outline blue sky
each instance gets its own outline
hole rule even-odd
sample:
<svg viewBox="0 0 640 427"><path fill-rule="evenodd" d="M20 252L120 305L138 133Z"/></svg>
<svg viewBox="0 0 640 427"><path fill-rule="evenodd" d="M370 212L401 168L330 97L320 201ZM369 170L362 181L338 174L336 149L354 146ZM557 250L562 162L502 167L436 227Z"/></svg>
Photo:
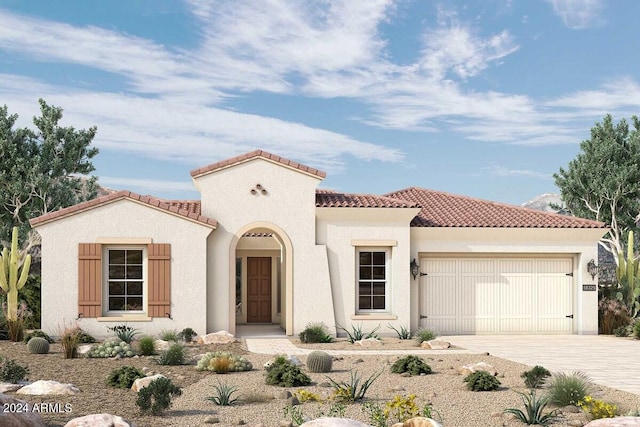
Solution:
<svg viewBox="0 0 640 427"><path fill-rule="evenodd" d="M169 198L198 198L188 172L194 168L259 148L328 172L321 186L347 192L384 193L414 185L518 205L542 193L557 192L551 175L577 155L580 141L589 137L589 129L608 112L617 120L638 114L640 103L640 35L640 2L633 0L428 1L424 0L265 1L137 0L92 1L4 0L0 2L0 102L20 116L20 125L31 126L31 118L38 113L38 97L65 109L63 124L83 128L98 126L95 144L101 151L94 161L101 185Z"/></svg>

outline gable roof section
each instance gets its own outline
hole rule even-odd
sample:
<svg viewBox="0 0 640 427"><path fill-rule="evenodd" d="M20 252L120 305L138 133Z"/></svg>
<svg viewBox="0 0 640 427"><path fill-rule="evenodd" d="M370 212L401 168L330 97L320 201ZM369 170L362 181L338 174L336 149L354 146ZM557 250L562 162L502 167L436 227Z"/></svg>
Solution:
<svg viewBox="0 0 640 427"><path fill-rule="evenodd" d="M215 229L217 226L217 220L200 215L200 202L196 201L167 201L149 196L143 196L126 190L122 190L117 192L52 212L30 220L31 226L36 226L86 211L111 203L121 200L130 200L150 207L159 210L196 222Z"/></svg>
<svg viewBox="0 0 640 427"><path fill-rule="evenodd" d="M322 179L326 178L326 173L324 172L296 162L267 152L263 150L255 150L255 151L217 162L191 171L192 178L196 178L243 163L257 158L261 158L274 163L279 164L294 170Z"/></svg>
<svg viewBox="0 0 640 427"><path fill-rule="evenodd" d="M606 224L601 222L529 209L520 207L437 191L413 187L387 194L386 196L413 202L423 208L411 222L412 227L445 227L530 228L607 228Z"/></svg>
<svg viewBox="0 0 640 427"><path fill-rule="evenodd" d="M329 208L411 208L420 207L412 201L401 200L391 197L366 194L352 194L335 192L330 190L316 190L316 207Z"/></svg>

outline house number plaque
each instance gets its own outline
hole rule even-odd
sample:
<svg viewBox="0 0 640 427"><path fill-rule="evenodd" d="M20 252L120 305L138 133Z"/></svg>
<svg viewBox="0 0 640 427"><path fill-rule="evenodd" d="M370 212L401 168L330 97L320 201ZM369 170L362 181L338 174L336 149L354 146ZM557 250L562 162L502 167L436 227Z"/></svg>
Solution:
<svg viewBox="0 0 640 427"><path fill-rule="evenodd" d="M597 291L597 285L593 284L583 284L583 291Z"/></svg>

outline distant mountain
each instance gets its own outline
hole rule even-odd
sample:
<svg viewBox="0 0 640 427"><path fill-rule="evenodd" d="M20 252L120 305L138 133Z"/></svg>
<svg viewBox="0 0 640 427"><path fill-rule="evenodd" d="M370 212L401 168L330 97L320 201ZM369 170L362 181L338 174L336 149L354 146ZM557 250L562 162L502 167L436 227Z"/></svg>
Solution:
<svg viewBox="0 0 640 427"><path fill-rule="evenodd" d="M547 193L538 196L520 205L523 207L547 212L560 213L566 213L562 210L555 209L550 205L554 204L562 207L563 203L560 195L555 193Z"/></svg>

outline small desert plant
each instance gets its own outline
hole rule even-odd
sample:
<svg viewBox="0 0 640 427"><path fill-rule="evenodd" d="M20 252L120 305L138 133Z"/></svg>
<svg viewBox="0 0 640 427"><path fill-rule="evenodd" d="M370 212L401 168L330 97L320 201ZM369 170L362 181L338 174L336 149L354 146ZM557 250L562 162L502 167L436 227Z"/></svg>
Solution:
<svg viewBox="0 0 640 427"><path fill-rule="evenodd" d="M629 310L623 302L616 299L606 298L601 298L598 303L598 310L600 333L605 334L612 334L614 330L622 326L627 326L630 321Z"/></svg>
<svg viewBox="0 0 640 427"><path fill-rule="evenodd" d="M616 417L617 406L612 404L607 403L601 400L593 399L589 394L581 400L577 402L577 406L584 410L587 413L591 415L592 419L611 418Z"/></svg>
<svg viewBox="0 0 640 427"><path fill-rule="evenodd" d="M391 373L401 373L408 372L414 376L422 374L431 374L432 370L430 366L421 358L413 355L409 355L395 361L391 367Z"/></svg>
<svg viewBox="0 0 640 427"><path fill-rule="evenodd" d="M107 385L118 388L128 389L132 386L136 379L143 378L146 376L142 371L135 367L131 366L123 366L114 370L108 375L107 380Z"/></svg>
<svg viewBox="0 0 640 427"><path fill-rule="evenodd" d="M306 357L306 365L310 372L317 373L323 373L330 372L332 368L332 364L333 360L332 356L327 353L323 351L313 351Z"/></svg>
<svg viewBox="0 0 640 427"><path fill-rule="evenodd" d="M49 342L44 338L38 337L34 337L29 340L27 345L28 349L31 354L47 354L49 351Z"/></svg>
<svg viewBox="0 0 640 427"><path fill-rule="evenodd" d="M357 341L360 341L364 339L378 338L377 331L380 327L380 324L370 332L366 333L362 331L362 325L352 325L350 331L340 325L336 325L336 328L345 332L347 335L349 342L353 344Z"/></svg>
<svg viewBox="0 0 640 427"><path fill-rule="evenodd" d="M224 374L229 372L232 364L230 357L221 356L211 359L208 370L210 370L218 374Z"/></svg>
<svg viewBox="0 0 640 427"><path fill-rule="evenodd" d="M138 393L138 397L136 401L136 405L139 406L143 414L150 413L154 415L160 415L163 411L171 406L171 400L172 396L180 396L182 392L179 388L172 383L170 379L166 378L158 378L158 379L151 381L148 386L141 389Z"/></svg>
<svg viewBox="0 0 640 427"><path fill-rule="evenodd" d="M404 326L401 326L399 330L394 327L390 324L386 325L391 329L395 331L397 335L400 340L408 340L412 338L412 334L410 330Z"/></svg>
<svg viewBox="0 0 640 427"><path fill-rule="evenodd" d="M138 341L137 345L139 353L144 356L150 356L156 353L155 345L155 341L153 337L149 336L142 336Z"/></svg>
<svg viewBox="0 0 640 427"><path fill-rule="evenodd" d="M65 328L61 336L61 346L62 344L65 359L72 359L78 357L77 353L79 342L79 334L80 328L76 326L74 327L65 327Z"/></svg>
<svg viewBox="0 0 640 427"><path fill-rule="evenodd" d="M134 328L127 325L120 325L112 327L107 327L107 330L113 332L117 338L126 343L129 344L139 332Z"/></svg>
<svg viewBox="0 0 640 427"><path fill-rule="evenodd" d="M302 343L328 343L333 341L333 337L328 334L327 326L321 322L316 323L311 323L307 324L304 330L299 334L299 338Z"/></svg>
<svg viewBox="0 0 640 427"><path fill-rule="evenodd" d="M165 330L161 331L160 336L161 339L165 341L173 341L177 342L180 339L179 332L175 329L171 330Z"/></svg>
<svg viewBox="0 0 640 427"><path fill-rule="evenodd" d="M521 376L523 379L526 386L531 389L541 388L547 378L551 376L551 373L545 368L541 366L537 365L535 367L528 371L522 373Z"/></svg>
<svg viewBox="0 0 640 427"><path fill-rule="evenodd" d="M275 385L283 387L296 387L309 385L311 383L311 379L304 373L300 371L299 367L292 364L283 356L277 356L271 365L267 369L267 373L265 381L267 385Z"/></svg>
<svg viewBox="0 0 640 427"><path fill-rule="evenodd" d="M637 339L640 339L640 321L636 321L635 323L634 321L632 328L632 332L633 336Z"/></svg>
<svg viewBox="0 0 640 427"><path fill-rule="evenodd" d="M423 344L422 343L422 342L434 340L437 336L437 335L433 330L426 328L421 328L414 332L414 338L418 344L419 345Z"/></svg>
<svg viewBox="0 0 640 427"><path fill-rule="evenodd" d="M589 394L592 388L592 381L587 375L581 372L573 372L569 374L563 373L558 373L553 375L545 382L548 392L549 402L557 406L562 407L570 405L575 405Z"/></svg>
<svg viewBox="0 0 640 427"><path fill-rule="evenodd" d="M87 353L87 357L92 358L128 357L133 357L134 353L130 345L125 342L118 339L119 338L112 337L99 344L94 345Z"/></svg>
<svg viewBox="0 0 640 427"><path fill-rule="evenodd" d="M160 357L157 361L159 365L169 365L173 366L182 365L185 363L185 356L186 350L183 345L178 343L173 343L167 350L162 353Z"/></svg>
<svg viewBox="0 0 640 427"><path fill-rule="evenodd" d="M182 330L178 335L178 337L188 343L192 342L194 337L198 334L192 329L193 328L187 327Z"/></svg>
<svg viewBox="0 0 640 427"><path fill-rule="evenodd" d="M321 402L322 398L318 394L304 390L300 390L293 393L294 395L298 400L301 403L313 401L317 402Z"/></svg>
<svg viewBox="0 0 640 427"><path fill-rule="evenodd" d="M540 425L545 426L551 423L555 417L555 410L545 415L543 412L548 402L547 398L537 398L535 391L532 387L528 394L517 392L521 397L524 405L525 411L515 408L509 408L504 410L503 412L512 414L519 420L525 424L530 425Z"/></svg>
<svg viewBox="0 0 640 427"><path fill-rule="evenodd" d="M350 380L349 382L341 382L339 383L328 377L327 378L334 390L333 396L336 400L346 402L354 402L364 399L366 393L373 383L383 372L382 371L372 374L369 378L362 382L362 380L357 371L351 371Z"/></svg>
<svg viewBox="0 0 640 427"><path fill-rule="evenodd" d="M631 335L633 331L632 332L632 327L628 326L621 326L613 330L613 334L617 337L627 337Z"/></svg>
<svg viewBox="0 0 640 427"><path fill-rule="evenodd" d="M77 335L78 343L83 344L91 344L96 342L96 339L91 335L87 333L83 330L81 328L77 328L76 335Z"/></svg>
<svg viewBox="0 0 640 427"><path fill-rule="evenodd" d="M214 371L216 364L215 360L220 358L223 359L228 359L230 363L228 371L237 372L253 370L253 364L243 357L229 352L219 351L206 353L198 362L196 368L198 370L207 370Z"/></svg>
<svg viewBox="0 0 640 427"><path fill-rule="evenodd" d="M463 379L467 384L467 388L472 391L493 391L498 389L501 383L496 377L488 372L484 371L478 371L470 374Z"/></svg>
<svg viewBox="0 0 640 427"><path fill-rule="evenodd" d="M301 409L296 406L287 405L283 410L285 417L290 417L292 424L296 426L299 426L305 423L305 419Z"/></svg>
<svg viewBox="0 0 640 427"><path fill-rule="evenodd" d="M218 381L218 385L215 385L214 388L217 394L206 398L210 401L219 406L229 406L238 401L238 397L232 398L232 394L238 390L233 386L227 384L223 384Z"/></svg>
<svg viewBox="0 0 640 427"><path fill-rule="evenodd" d="M54 341L48 334L41 330L35 330L26 334L25 334L23 342L28 343L33 337L37 337L46 339L49 344L53 344L55 342Z"/></svg>
<svg viewBox="0 0 640 427"><path fill-rule="evenodd" d="M400 423L419 415L419 408L415 402L416 394L410 394L407 396L403 396L397 395L390 401L385 404L384 414L393 421Z"/></svg>
<svg viewBox="0 0 640 427"><path fill-rule="evenodd" d="M29 372L28 368L18 364L15 360L9 359L4 359L0 361L0 379L2 382L17 383L20 381L24 380Z"/></svg>

